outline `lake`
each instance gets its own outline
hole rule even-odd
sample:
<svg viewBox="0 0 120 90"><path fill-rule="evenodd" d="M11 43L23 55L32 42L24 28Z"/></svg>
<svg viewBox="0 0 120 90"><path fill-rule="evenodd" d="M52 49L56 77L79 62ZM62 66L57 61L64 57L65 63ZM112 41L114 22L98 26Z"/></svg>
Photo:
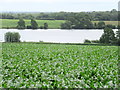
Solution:
<svg viewBox="0 0 120 90"><path fill-rule="evenodd" d="M37 42L41 41L48 42L65 43L83 43L85 39L94 40L99 40L99 39L103 33L103 30L97 29L92 29L88 30L86 29L82 30L84 29L74 30L69 30L53 29L48 29L46 30L42 29L32 30L28 29L30 30L26 29L25 30L9 29L0 29L0 41L3 42L4 42L4 34L7 32L19 32L20 36L21 34L21 39L20 39L21 41L32 42ZM118 29L114 29L115 33L117 30Z"/></svg>

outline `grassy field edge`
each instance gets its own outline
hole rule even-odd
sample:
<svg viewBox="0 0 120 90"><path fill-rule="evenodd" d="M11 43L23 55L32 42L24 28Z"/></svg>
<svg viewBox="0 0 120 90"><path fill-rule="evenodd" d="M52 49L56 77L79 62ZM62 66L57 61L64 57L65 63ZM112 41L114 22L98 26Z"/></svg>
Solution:
<svg viewBox="0 0 120 90"><path fill-rule="evenodd" d="M48 23L48 28L51 29L60 29L60 25L66 21L64 20L36 20L38 24L39 27L44 25L44 23ZM5 29L15 29L17 25L18 19L0 19L0 23L2 20L2 28ZM104 21L107 26L109 24L117 26L118 25L118 21ZM30 20L25 19L26 26L29 25L30 25ZM100 21L92 21L94 25L95 22L96 24Z"/></svg>

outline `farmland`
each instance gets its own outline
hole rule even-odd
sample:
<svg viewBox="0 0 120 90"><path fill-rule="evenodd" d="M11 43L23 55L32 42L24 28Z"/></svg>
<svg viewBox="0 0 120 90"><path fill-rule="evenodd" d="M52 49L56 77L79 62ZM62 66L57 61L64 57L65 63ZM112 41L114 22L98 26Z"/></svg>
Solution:
<svg viewBox="0 0 120 90"><path fill-rule="evenodd" d="M38 24L39 27L44 25L44 23L48 23L50 29L57 29L58 28L59 30L61 23L64 23L66 21L62 20L36 20ZM20 20L14 19L0 19L0 23L2 20L2 27L5 28L16 28L17 24L17 22ZM30 20L25 20L26 25L30 25Z"/></svg>
<svg viewBox="0 0 120 90"><path fill-rule="evenodd" d="M118 82L118 77L117 79L118 71L118 65L117 67L118 59L118 47L116 46L97 46L77 45L64 45L48 44L20 43L3 43L3 71L2 69L3 79L2 86L5 88L14 88L12 87L21 88L27 87L32 88L36 87L43 88L68 88L66 87L73 88L117 88Z"/></svg>
<svg viewBox="0 0 120 90"><path fill-rule="evenodd" d="M118 25L118 21L104 21L107 26L108 24L117 26ZM98 23L100 21L93 21L93 23Z"/></svg>
<svg viewBox="0 0 120 90"><path fill-rule="evenodd" d="M40 28L41 25L42 27L44 23L48 23L49 27L49 29L60 29L60 25L66 21L64 20L36 20ZM18 20L19 19L0 19L0 23L2 20L2 28L16 28ZM118 25L118 21L104 21L107 26L109 24L117 26ZM30 25L30 20L25 20L26 24L26 25ZM94 23L98 23L100 21L91 21Z"/></svg>

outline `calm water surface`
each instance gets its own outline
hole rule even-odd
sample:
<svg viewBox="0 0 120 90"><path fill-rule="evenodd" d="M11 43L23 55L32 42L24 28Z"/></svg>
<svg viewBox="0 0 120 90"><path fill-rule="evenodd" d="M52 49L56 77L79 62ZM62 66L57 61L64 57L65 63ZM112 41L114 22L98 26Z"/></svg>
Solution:
<svg viewBox="0 0 120 90"><path fill-rule="evenodd" d="M4 42L4 35L5 33L10 31L11 32L19 32L21 36L21 41L25 41L28 42L26 41L37 42L42 41L46 42L50 42L65 43L83 43L85 39L94 40L98 40L101 36L103 34L103 30L98 29L88 30L87 29L81 30L67 30L53 29L49 29L45 30L41 29L33 30L25 30L9 29L0 29L0 41ZM117 29L113 30L116 31L117 31Z"/></svg>

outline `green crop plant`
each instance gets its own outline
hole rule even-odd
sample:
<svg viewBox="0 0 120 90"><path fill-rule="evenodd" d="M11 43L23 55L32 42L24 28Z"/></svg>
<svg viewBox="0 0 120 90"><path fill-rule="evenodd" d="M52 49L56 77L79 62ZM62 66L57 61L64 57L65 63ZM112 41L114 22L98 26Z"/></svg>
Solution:
<svg viewBox="0 0 120 90"><path fill-rule="evenodd" d="M118 88L118 77L117 79L118 73L118 65L117 67L118 59L118 47L116 46L97 46L77 45L61 45L49 44L19 43L3 43L3 55L2 70L3 78L2 87L5 88Z"/></svg>

